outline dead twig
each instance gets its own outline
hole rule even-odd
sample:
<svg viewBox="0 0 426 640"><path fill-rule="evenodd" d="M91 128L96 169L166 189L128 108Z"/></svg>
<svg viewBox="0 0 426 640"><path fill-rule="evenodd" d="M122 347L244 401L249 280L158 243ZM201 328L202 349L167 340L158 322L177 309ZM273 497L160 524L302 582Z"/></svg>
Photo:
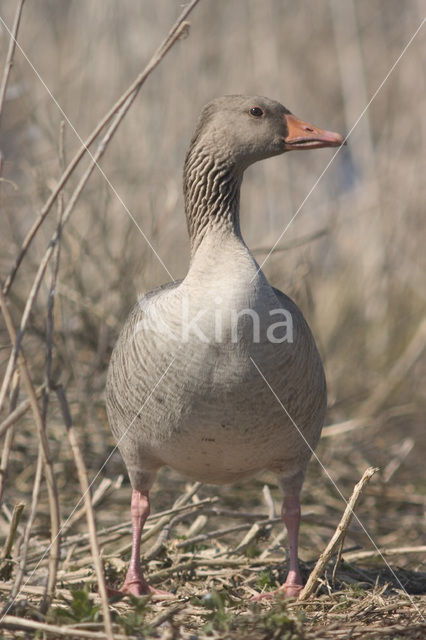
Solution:
<svg viewBox="0 0 426 640"><path fill-rule="evenodd" d="M43 456L40 443L39 446L37 460L33 483L30 509L23 536L22 542L19 549L19 561L14 583L9 595L9 604L7 604L3 612L7 612L17 596L21 592L22 583L28 559L28 551L30 543L32 530L37 511L38 502L41 484L43 468ZM36 555L40 558L40 552ZM43 591L46 589L43 586Z"/></svg>
<svg viewBox="0 0 426 640"><path fill-rule="evenodd" d="M76 468L85 503L88 529L90 537L91 548L93 561L97 577L99 594L101 599L104 621L105 634L109 640L114 640L112 625L109 608L108 598L103 570L99 545L96 533L96 526L87 473L83 458L78 443L77 435L74 427L65 394L62 387L58 386L56 390L69 440L74 458Z"/></svg>
<svg viewBox="0 0 426 640"><path fill-rule="evenodd" d="M8 417L0 424L0 437L2 437L15 423L18 420L30 409L31 405L30 399L27 399L24 401L10 413ZM38 387L35 391L36 398L39 399L42 395L45 388L44 384Z"/></svg>
<svg viewBox="0 0 426 640"><path fill-rule="evenodd" d="M383 479L385 483L388 483L397 470L398 470L402 463L409 454L413 448L415 444L415 442L413 438L408 437L403 439L396 447L392 452L396 454L393 457L385 467L383 471Z"/></svg>
<svg viewBox="0 0 426 640"><path fill-rule="evenodd" d="M257 532L266 526L283 522L279 516L271 519L261 520L253 525L249 523L242 524L216 530L205 534L201 534L190 539L188 539L178 543L177 548L181 548L209 540L207 539L222 537L228 534L248 529L252 530L255 526Z"/></svg>
<svg viewBox="0 0 426 640"><path fill-rule="evenodd" d="M208 522L207 516L203 513L202 513L196 517L196 518L192 523L187 533L188 538L189 537L197 535L200 531L204 529ZM194 503L198 506L201 502L196 494L193 498Z"/></svg>
<svg viewBox="0 0 426 640"><path fill-rule="evenodd" d="M104 497L113 491L121 486L123 477L122 475L117 478L115 482L108 478L103 478L93 493L92 500L92 506L94 507L101 503ZM62 531L64 534L68 530L85 515L86 511L85 505L82 508L75 511L72 516L68 517L62 527ZM78 539L81 540L81 534ZM100 533L98 533L99 538Z"/></svg>
<svg viewBox="0 0 426 640"><path fill-rule="evenodd" d="M189 515L208 504L213 504L219 500L215 497L213 498L207 498L195 504L189 504L156 513L150 515L145 526L150 531L149 527L151 523L165 516L174 515L181 512L189 512ZM122 532L130 531L131 527L131 520L102 529L97 532L98 538L107 538L111 535L117 534L121 535ZM90 535L87 533L80 533L75 535L69 536L63 544L63 548L85 540ZM63 526L63 530L68 529L68 519ZM93 497L93 505L95 502L96 490ZM108 539L103 541L103 543L108 542Z"/></svg>
<svg viewBox="0 0 426 640"><path fill-rule="evenodd" d="M3 109L7 88L9 78L13 62L16 46L17 36L20 24L24 4L25 0L19 0L16 12L9 43L9 47L5 64L2 76L2 79L0 87L0 122Z"/></svg>
<svg viewBox="0 0 426 640"><path fill-rule="evenodd" d="M145 68L99 122L75 155L62 175L56 187L51 194L26 236L13 266L4 284L3 291L7 295L22 261L37 232L63 188L89 148L113 117L122 112L121 120L136 97L140 89L146 80L185 31L188 25L185 21L200 0L192 0L184 9L164 40L160 45ZM93 163L97 165L99 159L90 154Z"/></svg>
<svg viewBox="0 0 426 640"><path fill-rule="evenodd" d="M54 636L83 638L105 640L105 632L94 632L66 625L60 626L36 621L10 615L5 615L0 623L0 627L16 630L32 630L54 635ZM137 640L137 636L117 634L113 637L117 640Z"/></svg>
<svg viewBox="0 0 426 640"><path fill-rule="evenodd" d="M156 557L164 547L166 541L169 537L172 529L174 527L180 522L188 518L188 514L184 513L178 515L173 518L163 527L158 536L155 542L152 546L144 555L144 557L146 562ZM198 516L201 517L206 517L204 516Z"/></svg>
<svg viewBox="0 0 426 640"><path fill-rule="evenodd" d="M197 482L189 486L185 493L180 496L176 501L172 510L168 514L162 518L142 535L141 544L143 544L152 537L159 533L159 537L148 553L156 555L162 546L169 533L171 524L170 523L176 519L178 521L186 517L186 513L182 516L174 516L178 509L186 504L194 496L201 486L201 483ZM107 557L116 557L126 552L131 548L132 544L131 543L125 545L112 556ZM193 508L197 508L197 503L188 505Z"/></svg>
<svg viewBox="0 0 426 640"><path fill-rule="evenodd" d="M264 567L277 564L282 564L282 557L272 557L265 559L256 558L250 559L244 556L237 558L225 558L222 556L215 558L207 558L198 556L194 556L187 560L183 560L172 566L164 569L159 570L150 574L150 581L158 583L165 578L181 571L191 570L200 566L212 567L217 566L226 570L227 567L234 568L241 568L241 570L251 569L253 567Z"/></svg>
<svg viewBox="0 0 426 640"><path fill-rule="evenodd" d="M51 549L49 566L48 585L50 589L45 596L48 601L52 598L56 581L56 577L59 558L60 537L59 524L60 520L59 513L59 502L55 476L52 465L46 431L29 371L25 356L21 350L18 357L19 366L23 382L30 400L35 422L37 427L41 454L46 475L46 481L48 493L51 528ZM8 333L12 343L16 342L16 331L3 293L0 288L0 305ZM13 591L12 600L16 597L23 578L25 567L25 556L22 556Z"/></svg>
<svg viewBox="0 0 426 640"><path fill-rule="evenodd" d="M0 555L0 560L5 559L10 555L13 545L15 539L16 531L18 527L19 523L25 504L21 503L16 505L13 510L12 518L10 524L9 533L7 537L2 551Z"/></svg>
<svg viewBox="0 0 426 640"><path fill-rule="evenodd" d="M159 626L172 618L186 607L186 604L179 604L174 606L169 607L166 611L160 612L156 617L151 620L150 624L151 628L155 628Z"/></svg>
<svg viewBox="0 0 426 640"><path fill-rule="evenodd" d="M185 493L176 500L174 507L168 515L162 518L149 530L144 534L142 536L141 542L144 543L149 539L160 531L169 523L172 518L174 514L174 509L185 506L189 502L199 489L201 487L201 483L197 482L188 487Z"/></svg>
<svg viewBox="0 0 426 640"><path fill-rule="evenodd" d="M181 17L151 61L146 68L141 81L115 113L111 123L99 144L95 153L90 155L91 162L76 186L62 215L61 224L52 236L47 249L40 263L22 314L18 335L11 353L0 393L0 410L9 385L27 324L48 264L54 252L63 228L72 214L77 201L90 176L104 154L108 145L136 97L144 81L166 54L171 47L182 34L187 25ZM3 289L6 293L10 289L11 283L10 278L15 275L19 265L15 265ZM181 15L186 15L189 11L199 0L193 0Z"/></svg>
<svg viewBox="0 0 426 640"><path fill-rule="evenodd" d="M14 369L29 318L39 290L48 264L55 250L64 226L71 215L78 199L83 189L106 149L107 145L113 136L119 124L136 96L130 96L129 100L116 115L111 125L100 143L96 152L92 157L92 161L84 173L71 196L67 206L63 212L61 225L57 228L50 241L47 249L40 263L29 294L27 298L24 310L21 319L19 333L14 341L14 345L10 355L0 394L0 411L2 401L6 394Z"/></svg>
<svg viewBox="0 0 426 640"><path fill-rule="evenodd" d="M0 462L0 505L2 504L3 496L6 483L7 472L9 461L11 448L12 448L14 434L12 430L8 430L3 447ZM19 371L15 373L12 385L10 404L10 409L12 413L16 406L18 400L20 385L20 378Z"/></svg>
<svg viewBox="0 0 426 640"><path fill-rule="evenodd" d="M421 546L399 547L384 549L346 553L342 556L345 562L351 562L385 556L413 554L422 554L426 552L426 545Z"/></svg>
<svg viewBox="0 0 426 640"><path fill-rule="evenodd" d="M345 542L345 534L342 536L340 541L336 559L333 569L331 581L332 581L332 585L334 586L336 577L337 570L341 561L344 542Z"/></svg>
<svg viewBox="0 0 426 640"><path fill-rule="evenodd" d="M32 595L41 596L44 592L45 587L34 585L23 585L20 592ZM63 589L59 588L56 592L56 596L62 596L66 598L71 599L73 595L69 589ZM9 592L10 588L10 584L6 583L0 582L0 591L5 591ZM97 594L89 594L89 597L95 597Z"/></svg>
<svg viewBox="0 0 426 640"><path fill-rule="evenodd" d="M424 320L419 325L414 335L403 352L383 379L370 396L359 409L359 414L369 416L374 415L381 408L400 382L406 375L410 368L412 368L422 355L426 348L426 321Z"/></svg>
<svg viewBox="0 0 426 640"><path fill-rule="evenodd" d="M268 509L268 517L271 519L275 517L276 515L275 504L273 499L271 493L270 489L268 485L264 485L263 490L263 497Z"/></svg>
<svg viewBox="0 0 426 640"><path fill-rule="evenodd" d="M321 438L324 438L336 436L346 433L355 429L358 429L369 426L374 422L373 419L367 419L355 418L343 422L325 426L321 434Z"/></svg>
<svg viewBox="0 0 426 640"><path fill-rule="evenodd" d="M299 596L300 601L306 600L313 592L317 584L318 580L322 574L326 565L330 559L337 545L345 535L352 518L355 509L364 487L378 469L376 468L368 468L364 473L360 481L355 486L351 497L348 502L340 522L334 534L325 549L321 554L316 564Z"/></svg>

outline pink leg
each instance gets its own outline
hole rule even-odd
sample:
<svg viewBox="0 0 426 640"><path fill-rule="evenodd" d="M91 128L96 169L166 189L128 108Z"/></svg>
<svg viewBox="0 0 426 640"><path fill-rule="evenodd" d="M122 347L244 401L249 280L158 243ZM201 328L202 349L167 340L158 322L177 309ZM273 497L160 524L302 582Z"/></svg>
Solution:
<svg viewBox="0 0 426 640"><path fill-rule="evenodd" d="M121 593L139 596L150 594L159 595L163 597L176 597L168 592L156 589L147 583L143 575L140 560L140 550L142 530L150 512L150 504L148 491L133 490L131 502L132 536L132 551L129 565L125 580L122 586L118 591L112 588L108 588L109 597L115 597Z"/></svg>
<svg viewBox="0 0 426 640"><path fill-rule="evenodd" d="M148 492L141 492L133 489L131 503L132 535L132 550L131 557L126 577L123 585L120 590L122 593L129 593L136 596L145 595L153 591L144 578L141 567L140 560L140 550L141 538L143 527L150 512L150 505Z"/></svg>
<svg viewBox="0 0 426 640"><path fill-rule="evenodd" d="M284 497L282 508L282 518L288 531L289 553L290 558L289 567L289 571L285 582L280 589L284 592L287 597L298 597L303 586L299 567L298 554L298 540L301 515L300 499L298 495Z"/></svg>
<svg viewBox="0 0 426 640"><path fill-rule="evenodd" d="M287 597L295 597L297 598L303 586L299 567L298 556L298 538L301 514L300 501L299 494L284 497L282 507L282 518L287 530L288 536L290 561L288 574L285 582L280 588L275 591L262 593L254 597L253 600L270 599L274 598L277 593L283 594Z"/></svg>

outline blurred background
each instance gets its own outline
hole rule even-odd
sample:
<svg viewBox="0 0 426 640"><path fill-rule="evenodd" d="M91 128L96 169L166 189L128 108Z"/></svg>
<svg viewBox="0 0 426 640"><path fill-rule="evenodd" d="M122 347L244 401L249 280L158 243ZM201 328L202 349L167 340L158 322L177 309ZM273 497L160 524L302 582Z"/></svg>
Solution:
<svg viewBox="0 0 426 640"><path fill-rule="evenodd" d="M242 189L241 217L243 236L261 263L298 210L298 214L263 267L268 279L297 301L312 328L325 363L329 389L328 425L360 419L320 442L319 457L347 496L367 465L382 467L360 512L378 544L420 541L425 500L425 307L425 149L426 145L425 30L421 30L370 104L368 104L425 16L426 3L421 0L261 0L202 0L190 17L190 35L176 44L144 86L101 161L109 183L95 171L63 233L60 267L56 293L53 377L65 387L90 474L94 474L114 446L106 418L103 393L109 356L120 328L138 295L170 278L129 216L130 211L174 278L184 277L188 264L188 242L182 200L182 169L185 153L201 107L215 96L236 93L262 95L279 100L301 119L351 137L326 170L335 150L288 154L249 168ZM26 55L17 50L1 121L0 144L2 152L0 271L3 282L34 219L61 175L60 132L63 120L65 160L70 159L88 133L143 68L178 15L182 4L173 0L88 0L26 2L18 40ZM29 499L37 450L37 437L29 413L16 430L5 494L6 503ZM74 505L80 489L69 480L75 475L58 408L53 399L49 411L48 433L58 475L63 519ZM56 212L52 211L37 235L10 291L11 314L18 323L37 267L56 226ZM43 382L46 306L50 275L49 270L35 303L24 345L35 383ZM336 514L343 504L316 462L311 463L305 498L314 510L322 500ZM116 511L99 509L98 518L104 524L126 517L130 490L126 479L109 503ZM274 479L265 477L238 488L220 489L226 501L260 503L259 486ZM183 481L165 469L157 486L155 508L170 505L170 497L183 486ZM330 531L302 531L302 558L313 558ZM125 471L116 453L101 474L114 478ZM0 15L10 28L17 3L3 0ZM0 366L5 367L9 354L9 339L1 324ZM9 36L0 26L0 57L5 61ZM36 524L42 531L48 513L42 502ZM65 202L81 173L79 169L65 188Z"/></svg>

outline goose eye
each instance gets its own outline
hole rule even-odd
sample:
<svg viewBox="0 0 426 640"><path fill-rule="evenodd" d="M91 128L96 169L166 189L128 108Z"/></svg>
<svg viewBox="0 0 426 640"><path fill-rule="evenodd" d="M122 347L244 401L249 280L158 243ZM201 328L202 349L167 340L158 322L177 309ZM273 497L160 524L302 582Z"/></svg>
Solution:
<svg viewBox="0 0 426 640"><path fill-rule="evenodd" d="M255 106L250 109L250 114L255 117L260 117L264 115L264 111L259 107Z"/></svg>

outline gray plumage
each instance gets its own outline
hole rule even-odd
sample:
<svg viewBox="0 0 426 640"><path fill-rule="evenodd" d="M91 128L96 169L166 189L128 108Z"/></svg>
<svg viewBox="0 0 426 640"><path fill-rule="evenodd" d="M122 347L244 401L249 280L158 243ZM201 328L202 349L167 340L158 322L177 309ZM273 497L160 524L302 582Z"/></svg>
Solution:
<svg viewBox="0 0 426 640"><path fill-rule="evenodd" d="M256 150L255 159L275 154L275 147L268 149L269 139L256 129L253 141L242 127L226 123L227 113L235 121L235 108L246 103L266 104L279 115L289 112L277 103L259 98L227 97L215 101L205 108L192 141L185 164L184 184L186 212L192 247L191 265L185 280L155 289L141 299L130 314L112 354L107 383L107 405L110 424L129 472L133 487L141 490L149 488L159 467L165 464L194 479L212 483L228 483L265 469L275 471L285 490L301 483L306 465L319 438L326 407L326 387L322 364L311 333L300 310L286 295L270 286L241 237L238 218L240 185L251 147L260 139L260 150ZM251 309L259 314L261 342L253 344L252 318L242 315L238 324L238 342L231 343L231 325L222 326L222 342L216 341L214 317L219 311L225 320L229 309ZM293 325L293 342L272 345L264 335L271 318L268 311L283 307L290 312ZM189 319L203 312L199 326L209 342L189 334L187 342L181 342L184 304L188 305ZM310 446L302 438L260 375L250 358L256 363ZM171 334L156 323L166 322ZM171 362L171 366L159 384L155 387Z"/></svg>
<svg viewBox="0 0 426 640"><path fill-rule="evenodd" d="M321 434L326 408L326 384L322 364L311 331L296 304L283 293L270 285L241 237L239 221L240 188L244 170L252 163L294 149L341 145L344 138L298 120L280 103L261 97L226 96L209 103L202 112L185 161L184 174L185 209L191 245L191 263L183 281L169 283L143 296L132 310L113 351L107 377L107 409L111 427L128 470L133 489L132 504L133 548L129 567L122 591L138 595L154 591L142 574L139 557L141 532L149 511L149 490L159 468L165 464L193 479L216 484L233 482L262 470L274 471L284 495L282 514L289 534L290 568L286 582L281 588L292 597L302 589L297 557L297 541L300 516L299 494L308 462Z"/></svg>

